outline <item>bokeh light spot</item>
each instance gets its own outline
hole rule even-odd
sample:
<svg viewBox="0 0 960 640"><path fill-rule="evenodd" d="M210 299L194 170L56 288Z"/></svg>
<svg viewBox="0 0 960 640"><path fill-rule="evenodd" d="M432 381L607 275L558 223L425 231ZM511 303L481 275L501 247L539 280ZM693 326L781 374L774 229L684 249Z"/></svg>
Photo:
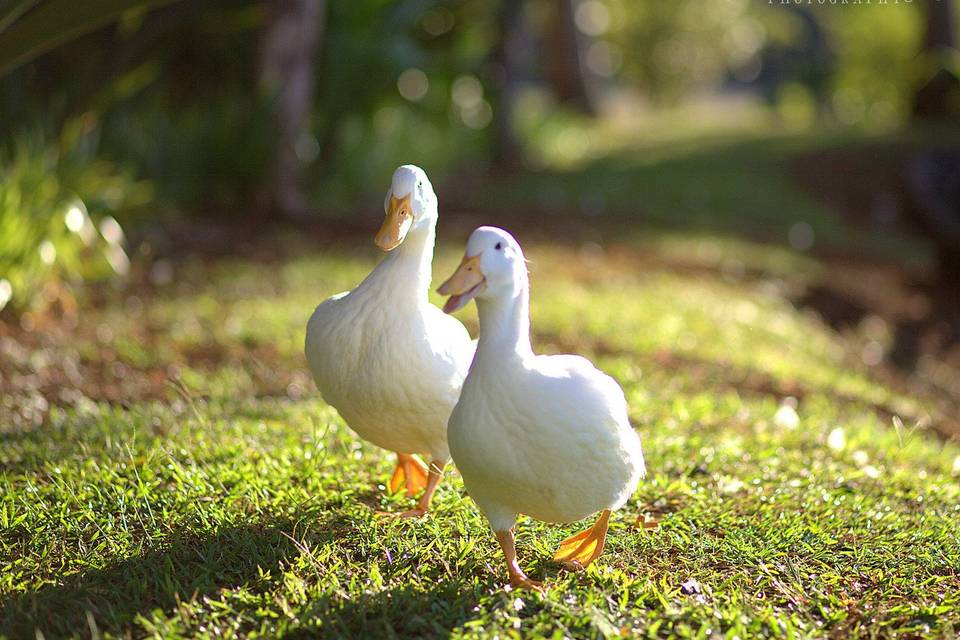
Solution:
<svg viewBox="0 0 960 640"><path fill-rule="evenodd" d="M610 16L609 11L605 4L599 0L587 0L579 5L576 10L575 17L575 22L580 31L589 36L599 36L604 34L609 29L610 21Z"/></svg>
<svg viewBox="0 0 960 640"><path fill-rule="evenodd" d="M3 309L12 298L13 290L11 283L6 278L0 278L0 309Z"/></svg>
<svg viewBox="0 0 960 640"><path fill-rule="evenodd" d="M65 216L65 224L69 230L75 233L79 233L84 226L85 218L85 213L79 205L75 204L69 207Z"/></svg>
<svg viewBox="0 0 960 640"><path fill-rule="evenodd" d="M466 109L475 109L483 97L483 88L480 82L476 77L469 75L464 75L457 78L453 83L451 93L454 103L461 108Z"/></svg>
<svg viewBox="0 0 960 640"><path fill-rule="evenodd" d="M423 28L426 33L434 37L442 35L451 30L455 24L455 18L453 13L448 9L443 6L438 8L429 10L424 13L421 22Z"/></svg>
<svg viewBox="0 0 960 640"><path fill-rule="evenodd" d="M493 113L490 104L483 99L472 108L465 109L461 110L461 118L466 126L473 129L481 129L487 126L492 119Z"/></svg>
<svg viewBox="0 0 960 640"><path fill-rule="evenodd" d="M610 77L619 69L621 62L621 56L618 49L606 42L600 42L592 43L587 50L586 59L586 66L595 74L606 77Z"/></svg>
<svg viewBox="0 0 960 640"><path fill-rule="evenodd" d="M417 102L423 99L426 95L429 88L429 82L427 76L422 70L415 68L409 68L402 72L399 77L397 83L398 90L402 97L413 102Z"/></svg>
<svg viewBox="0 0 960 640"><path fill-rule="evenodd" d="M49 240L44 240L39 247L39 252L42 262L47 265L51 265L55 261L57 252L53 243Z"/></svg>
<svg viewBox="0 0 960 640"><path fill-rule="evenodd" d="M297 140L295 144L295 153L300 160L305 163L311 163L319 156L320 150L320 144L316 137L308 133L303 133Z"/></svg>

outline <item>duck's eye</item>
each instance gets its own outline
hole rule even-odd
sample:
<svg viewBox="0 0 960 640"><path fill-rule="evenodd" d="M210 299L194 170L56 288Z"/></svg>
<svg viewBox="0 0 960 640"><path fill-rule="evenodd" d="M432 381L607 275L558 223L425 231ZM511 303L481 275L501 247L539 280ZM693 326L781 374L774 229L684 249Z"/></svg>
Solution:
<svg viewBox="0 0 960 640"><path fill-rule="evenodd" d="M499 250L498 251L502 250L502 243L498 242L495 246L495 250Z"/></svg>
<svg viewBox="0 0 960 640"><path fill-rule="evenodd" d="M422 188L422 181L418 181L418 188Z"/></svg>

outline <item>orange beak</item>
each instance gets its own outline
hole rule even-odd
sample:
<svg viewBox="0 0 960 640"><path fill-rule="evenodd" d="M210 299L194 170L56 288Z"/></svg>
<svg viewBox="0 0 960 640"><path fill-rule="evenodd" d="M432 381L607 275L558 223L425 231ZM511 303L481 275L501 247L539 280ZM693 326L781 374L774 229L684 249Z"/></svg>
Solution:
<svg viewBox="0 0 960 640"><path fill-rule="evenodd" d="M486 289L486 281L480 269L480 254L472 257L465 256L454 274L443 283L437 290L441 295L450 295L442 310L447 313L452 313L460 309Z"/></svg>
<svg viewBox="0 0 960 640"><path fill-rule="evenodd" d="M410 228L413 220L410 204L411 197L409 193L402 198L397 198L392 195L390 196L385 220L376 235L374 241L377 246L384 251L391 251L401 244Z"/></svg>

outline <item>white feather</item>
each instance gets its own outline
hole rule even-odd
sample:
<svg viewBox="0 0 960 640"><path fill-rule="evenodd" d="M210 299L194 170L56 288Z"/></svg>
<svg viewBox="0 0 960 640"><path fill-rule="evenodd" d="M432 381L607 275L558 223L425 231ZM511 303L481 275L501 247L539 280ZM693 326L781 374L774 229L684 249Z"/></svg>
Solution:
<svg viewBox="0 0 960 640"><path fill-rule="evenodd" d="M605 509L616 510L628 500L645 470L640 438L629 423L625 395L616 381L579 356L537 356L531 351L529 339L528 287L524 262L516 245L517 257L497 249L516 273L498 280L488 273L487 280L505 283L499 288L491 284L485 297L479 297L480 339L476 355L449 423L449 447L469 493L488 518L494 531L509 530L520 513L548 522L571 522ZM487 244L516 243L510 235L497 229ZM467 251L477 255L484 243L472 237ZM494 274L498 265L484 256L481 262Z"/></svg>
<svg viewBox="0 0 960 640"><path fill-rule="evenodd" d="M380 447L400 453L427 454L441 460L450 459L446 439L446 423L455 404L475 347L463 325L428 302L427 292L430 285L436 217L436 202L425 223L411 230L402 244L385 258L355 290L333 296L318 306L307 324L305 354L313 377L326 402L335 407L349 426L363 438Z"/></svg>

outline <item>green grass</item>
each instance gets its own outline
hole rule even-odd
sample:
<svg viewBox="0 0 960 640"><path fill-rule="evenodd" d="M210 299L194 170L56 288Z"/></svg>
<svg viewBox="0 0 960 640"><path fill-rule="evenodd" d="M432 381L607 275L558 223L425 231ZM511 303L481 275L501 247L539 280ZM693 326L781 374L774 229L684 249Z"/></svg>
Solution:
<svg viewBox="0 0 960 640"><path fill-rule="evenodd" d="M505 569L493 537L453 471L438 493L432 517L408 522L377 518L375 510L404 508L410 501L382 492L393 461L388 454L358 440L314 391L300 354L303 327L316 302L359 281L378 257L366 248L299 254L273 264L228 260L178 265L173 285L120 297L82 315L77 330L23 341L17 348L2 337L3 358L18 354L23 372L73 367L117 385L124 402L104 403L93 380L72 383L87 394L50 409L43 422L27 420L40 392L29 377L0 403L0 635L12 638L79 636L224 637L602 637L634 634L651 637L951 637L960 632L960 449L915 426L930 408L877 382L860 360L852 337L840 337L790 303L785 279L819 278L816 262L751 244L731 249L760 277L733 279L722 269L677 270L651 257L722 264L732 245L707 243L694 253L681 239L661 238L600 255L530 244L535 343L542 352L580 350L621 381L629 398L632 420L643 437L650 474L612 523L606 553L584 573L568 573L549 562L558 542L585 524L553 525L521 520L517 539L523 569L551 586L546 596L504 591ZM799 396L795 428L774 417L788 394ZM434 267L437 279L451 271L459 257L448 242ZM654 531L632 527L639 514L661 521ZM475 329L475 310L470 306L460 315ZM889 420L891 406L904 425Z"/></svg>

